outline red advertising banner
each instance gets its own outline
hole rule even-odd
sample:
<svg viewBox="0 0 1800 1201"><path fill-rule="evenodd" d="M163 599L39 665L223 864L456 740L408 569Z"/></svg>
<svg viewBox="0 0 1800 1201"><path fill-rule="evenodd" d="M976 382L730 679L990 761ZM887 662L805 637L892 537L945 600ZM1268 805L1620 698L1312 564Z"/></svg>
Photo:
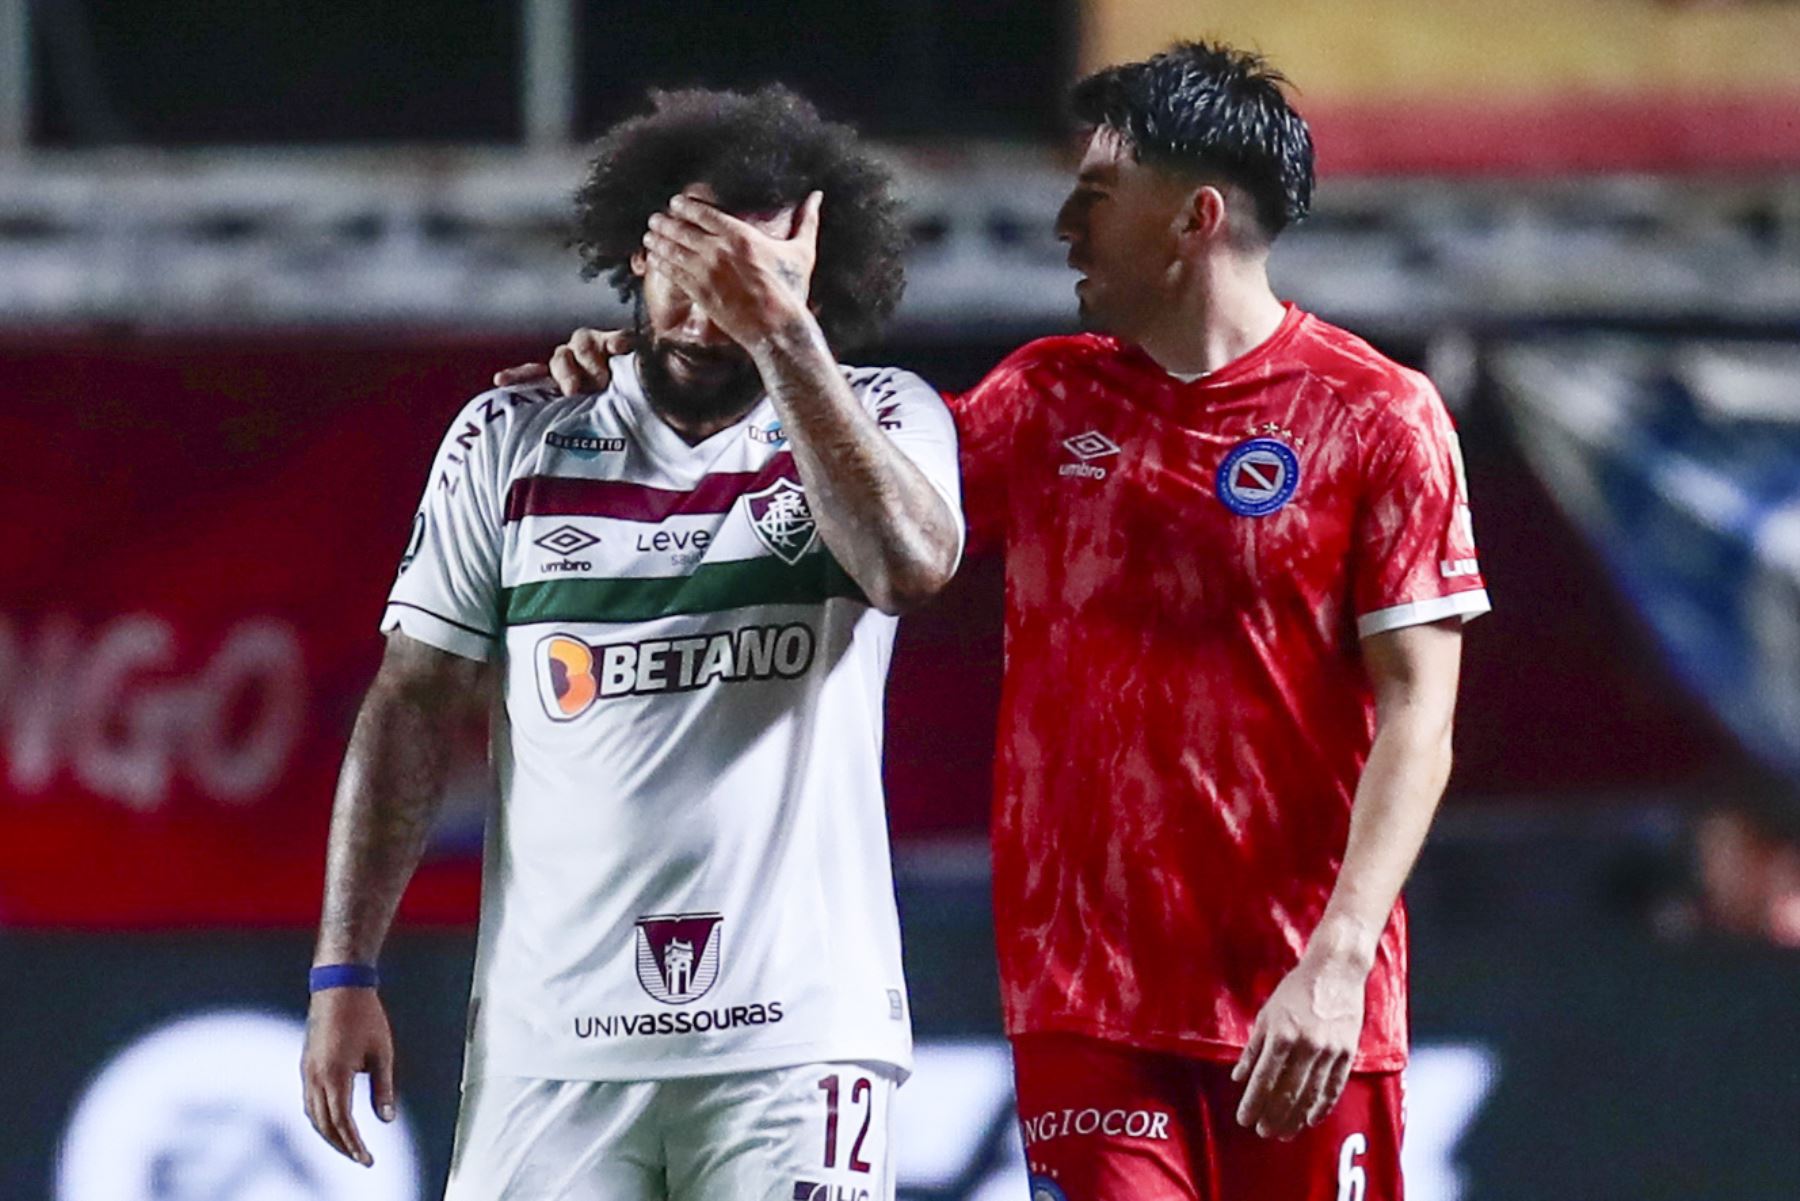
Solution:
<svg viewBox="0 0 1800 1201"><path fill-rule="evenodd" d="M421 348L236 344L227 352L170 342L106 344L87 338L76 344L41 343L0 352L2 377L0 587L0 925L159 926L195 923L306 924L316 917L331 793L354 707L380 653L375 624L442 424L496 362L517 360L516 349L462 348L454 353L422 353ZM411 915L428 921L468 918L479 882L467 855L427 864L407 899Z"/></svg>
<svg viewBox="0 0 1800 1201"><path fill-rule="evenodd" d="M317 919L331 795L354 713L381 653L376 626L438 441L452 415L495 369L542 348L494 342L161 339L115 342L88 337L0 344L0 699L0 927L146 928L191 925L307 926ZM901 833L984 829L999 661L998 574L989 564L958 583L958 598L905 636L929 648L896 666L892 725L934 732L890 771L895 792L914 798L895 824ZM449 821L405 898L403 920L432 923L472 921L478 892L479 819L486 794L476 749L474 768L449 801Z"/></svg>

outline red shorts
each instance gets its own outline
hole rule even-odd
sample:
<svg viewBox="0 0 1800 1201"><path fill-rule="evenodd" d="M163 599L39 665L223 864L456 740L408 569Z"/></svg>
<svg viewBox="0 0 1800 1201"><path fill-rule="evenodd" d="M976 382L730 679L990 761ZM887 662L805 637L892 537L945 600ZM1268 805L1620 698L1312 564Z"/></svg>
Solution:
<svg viewBox="0 0 1800 1201"><path fill-rule="evenodd" d="M1402 1201L1403 1090L1400 1072L1353 1074L1340 1101L1322 1122L1288 1141L1263 1138L1237 1124L1235 1115L1245 1087L1231 1080L1231 1065L1065 1035L1020 1036L1013 1043L1018 1106L1035 1201Z"/></svg>

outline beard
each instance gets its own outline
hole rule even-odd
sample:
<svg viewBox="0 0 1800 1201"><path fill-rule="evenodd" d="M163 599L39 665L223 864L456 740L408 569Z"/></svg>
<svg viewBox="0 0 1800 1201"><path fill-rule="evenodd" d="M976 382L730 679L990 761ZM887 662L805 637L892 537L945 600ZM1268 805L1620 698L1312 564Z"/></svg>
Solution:
<svg viewBox="0 0 1800 1201"><path fill-rule="evenodd" d="M754 362L736 345L721 349L657 338L650 328L640 300L635 321L640 377L652 406L682 425L703 425L732 420L750 409L764 388ZM676 362L680 362L681 374L676 374Z"/></svg>

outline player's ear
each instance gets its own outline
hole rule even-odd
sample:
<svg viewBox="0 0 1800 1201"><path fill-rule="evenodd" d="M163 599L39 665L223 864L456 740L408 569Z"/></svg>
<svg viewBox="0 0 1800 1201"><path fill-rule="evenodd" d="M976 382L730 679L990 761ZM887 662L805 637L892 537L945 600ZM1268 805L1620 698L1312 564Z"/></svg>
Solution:
<svg viewBox="0 0 1800 1201"><path fill-rule="evenodd" d="M647 271L647 253L640 247L631 254L629 264L632 274L640 278L646 277Z"/></svg>
<svg viewBox="0 0 1800 1201"><path fill-rule="evenodd" d="M1210 239L1217 237L1225 231L1229 218L1229 207L1223 188L1209 184L1194 189L1184 210L1184 233Z"/></svg>

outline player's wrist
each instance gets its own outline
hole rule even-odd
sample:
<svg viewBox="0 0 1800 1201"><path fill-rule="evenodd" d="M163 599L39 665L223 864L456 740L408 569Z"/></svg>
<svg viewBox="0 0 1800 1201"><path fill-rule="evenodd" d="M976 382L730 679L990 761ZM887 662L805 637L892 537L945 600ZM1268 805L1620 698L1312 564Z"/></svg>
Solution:
<svg viewBox="0 0 1800 1201"><path fill-rule="evenodd" d="M1363 924L1350 919L1328 917L1316 928L1305 949L1304 958L1321 968L1338 971L1354 971L1366 976L1373 968L1380 935L1380 930L1369 931Z"/></svg>
<svg viewBox="0 0 1800 1201"><path fill-rule="evenodd" d="M309 995L333 990L350 988L374 990L379 988L379 972L373 964L353 962L339 962L314 965L310 968L308 977Z"/></svg>
<svg viewBox="0 0 1800 1201"><path fill-rule="evenodd" d="M745 348L758 366L771 368L784 361L791 362L810 353L821 353L829 360L830 353L816 319L803 302L773 304L759 323L760 329Z"/></svg>

